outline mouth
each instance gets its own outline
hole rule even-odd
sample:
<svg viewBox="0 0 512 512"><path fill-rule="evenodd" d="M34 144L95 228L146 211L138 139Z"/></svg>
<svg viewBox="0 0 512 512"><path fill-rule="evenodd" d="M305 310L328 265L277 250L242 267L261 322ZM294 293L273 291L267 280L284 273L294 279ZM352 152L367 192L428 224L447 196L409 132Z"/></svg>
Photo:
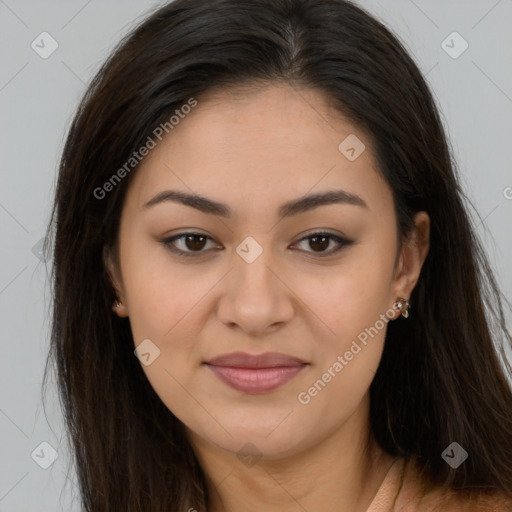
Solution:
<svg viewBox="0 0 512 512"><path fill-rule="evenodd" d="M223 355L204 363L223 383L239 391L251 394L261 394L270 392L284 385L304 369L309 364L302 360L285 354L275 353L267 353L256 355L240 352Z"/></svg>

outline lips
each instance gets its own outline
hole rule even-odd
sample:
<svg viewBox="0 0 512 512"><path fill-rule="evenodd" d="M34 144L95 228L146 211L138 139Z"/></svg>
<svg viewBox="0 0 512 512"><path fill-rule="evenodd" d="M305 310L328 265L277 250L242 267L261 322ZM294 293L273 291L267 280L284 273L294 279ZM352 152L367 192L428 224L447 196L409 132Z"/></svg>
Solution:
<svg viewBox="0 0 512 512"><path fill-rule="evenodd" d="M234 352L229 354L225 354L210 360L204 364L224 383L237 390L251 394L267 393L283 385L289 381L306 367L307 363L298 358L280 353L267 353L256 355L240 352Z"/></svg>
<svg viewBox="0 0 512 512"><path fill-rule="evenodd" d="M257 355L253 355L242 352L232 352L234 353L225 354L210 360L207 364L226 367L249 368L262 368L285 367L291 367L306 364L303 360L285 354L269 352Z"/></svg>

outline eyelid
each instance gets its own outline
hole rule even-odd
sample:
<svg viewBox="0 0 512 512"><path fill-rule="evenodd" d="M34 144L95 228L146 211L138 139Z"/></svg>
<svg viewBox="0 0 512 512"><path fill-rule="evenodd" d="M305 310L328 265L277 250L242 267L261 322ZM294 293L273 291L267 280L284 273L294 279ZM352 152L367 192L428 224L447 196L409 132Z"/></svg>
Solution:
<svg viewBox="0 0 512 512"><path fill-rule="evenodd" d="M336 249L322 252L304 251L307 254L309 254L319 258L326 258L338 252L345 247L353 244L355 242L347 238L343 235L322 229L316 229L300 237L292 246L300 243L317 236L325 236L339 244L340 244ZM202 255L210 253L211 250L185 251L175 248L172 243L187 236L200 236L204 237L209 241L215 241L212 237L204 233L197 231L191 231L189 232L181 232L161 240L162 243L167 249L181 257L201 257Z"/></svg>

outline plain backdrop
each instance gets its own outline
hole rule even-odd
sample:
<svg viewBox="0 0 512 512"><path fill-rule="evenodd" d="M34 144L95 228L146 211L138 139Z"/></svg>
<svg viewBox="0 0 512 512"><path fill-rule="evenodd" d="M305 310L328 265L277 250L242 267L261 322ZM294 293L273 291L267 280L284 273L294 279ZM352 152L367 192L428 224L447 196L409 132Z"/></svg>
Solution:
<svg viewBox="0 0 512 512"><path fill-rule="evenodd" d="M66 132L78 101L96 70L122 35L159 3L150 1L78 0L0 0L0 130L0 228L1 232L0 273L1 356L0 361L0 512L79 511L73 472L66 477L69 455L64 436L62 419L54 386L50 386L43 406L41 387L44 365L48 349L49 297L46 272L39 250L49 216L59 158ZM512 0L479 0L359 0L360 4L385 22L409 48L435 94L460 172L463 187L474 206L471 213L506 296L512 299L512 274L510 267L512 252L512 188L511 155L512 139Z"/></svg>

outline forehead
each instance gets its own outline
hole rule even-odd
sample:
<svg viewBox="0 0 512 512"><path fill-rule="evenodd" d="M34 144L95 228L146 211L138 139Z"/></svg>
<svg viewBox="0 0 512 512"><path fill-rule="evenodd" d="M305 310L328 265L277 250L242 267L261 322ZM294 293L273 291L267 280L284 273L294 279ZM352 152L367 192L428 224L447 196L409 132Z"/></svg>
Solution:
<svg viewBox="0 0 512 512"><path fill-rule="evenodd" d="M248 209L252 203L281 202L312 192L340 187L355 194L376 195L382 200L390 200L390 193L377 168L370 142L366 134L340 114L322 93L309 89L299 89L287 85L212 91L197 99L197 106L181 118L178 124L151 151L137 170L126 199L140 208L151 197L167 187L210 197L214 196L242 209ZM343 151L355 147L357 159L349 158Z"/></svg>

